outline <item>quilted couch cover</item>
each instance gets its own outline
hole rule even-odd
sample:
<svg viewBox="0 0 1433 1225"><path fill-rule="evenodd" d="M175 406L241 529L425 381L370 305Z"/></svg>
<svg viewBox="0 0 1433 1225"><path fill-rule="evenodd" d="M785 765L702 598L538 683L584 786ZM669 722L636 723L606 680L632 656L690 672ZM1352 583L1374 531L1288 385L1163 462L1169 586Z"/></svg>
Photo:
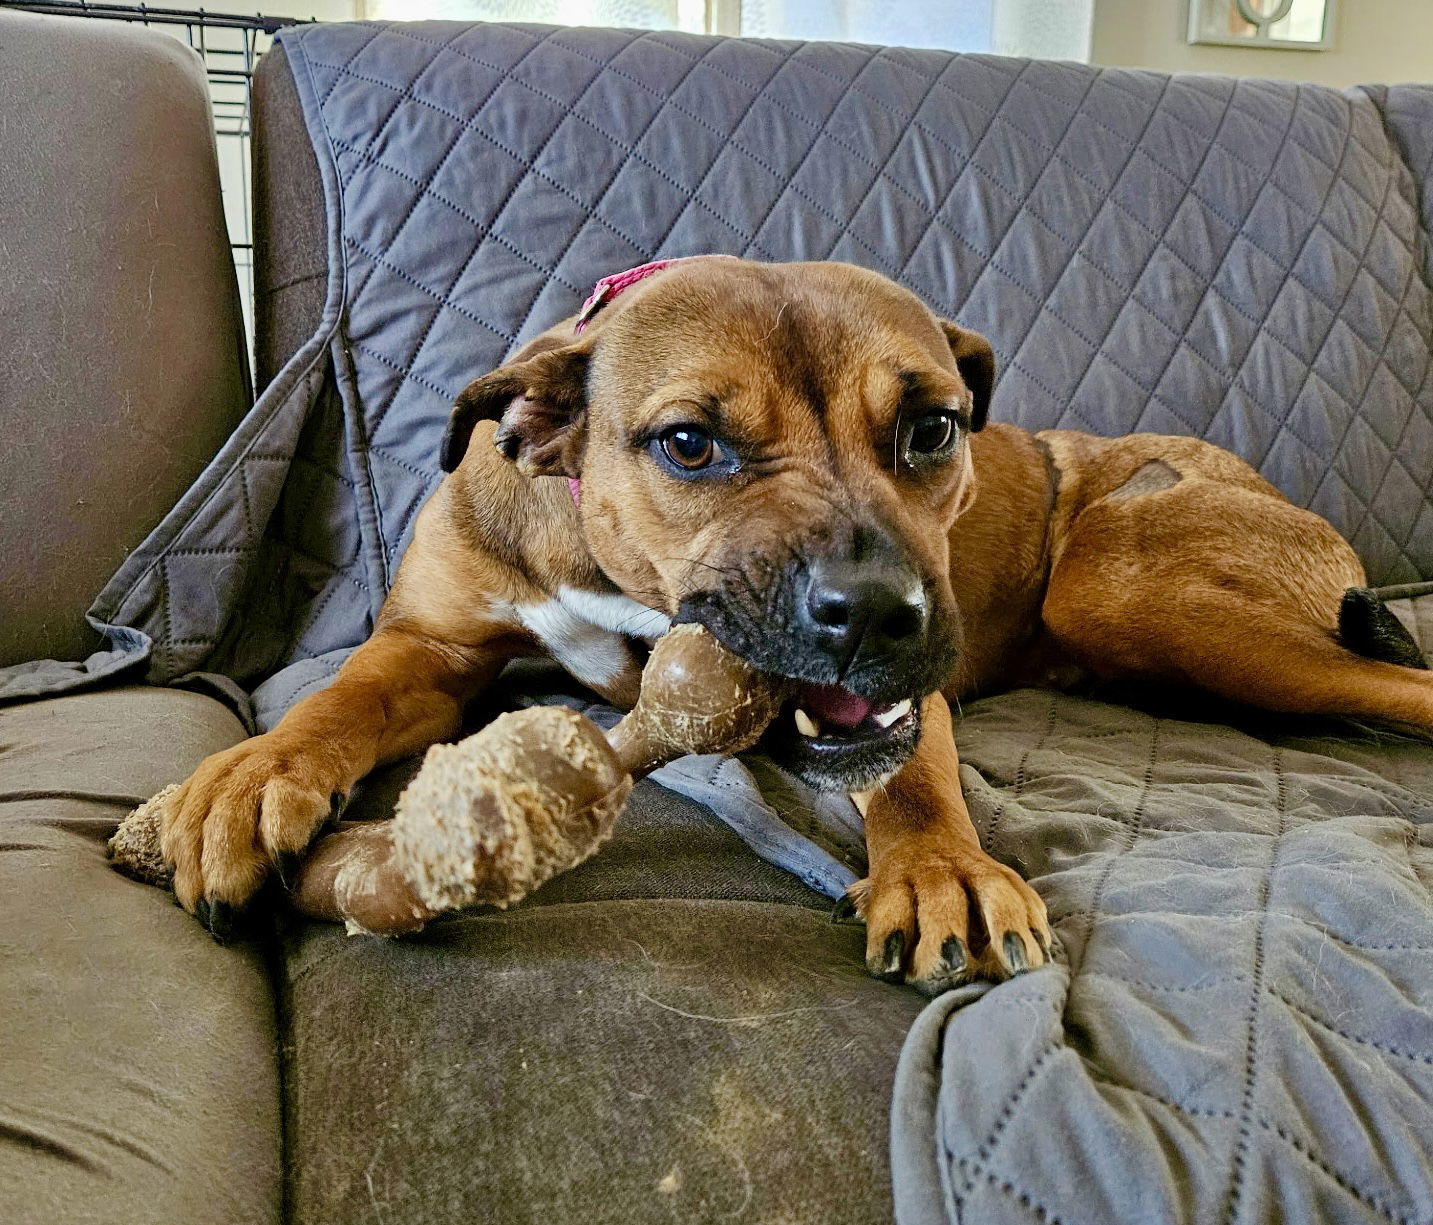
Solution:
<svg viewBox="0 0 1433 1225"><path fill-rule="evenodd" d="M1296 502L1325 514L1355 543L1375 583L1412 585L1433 576L1433 278L1428 207L1433 88L1350 90L841 45L435 23L302 26L283 35L325 184L331 278L323 320L178 509L115 577L91 613L113 648L80 666L10 670L0 693L44 693L140 666L158 683L206 669L252 688L261 727L330 673L368 630L437 472L437 439L460 387L580 302L597 276L657 257L718 250L765 259L844 259L883 271L994 341L1003 370L994 412L1024 426L1198 434L1240 453ZM1430 1221L1433 1118L1433 754L1420 745L1255 722L1241 728L1046 693L1022 693L980 704L962 723L966 789L988 845L1034 878L1058 922L1060 964L989 992L973 987L937 1000L918 1021L903 1058L892 1119L896 1205L901 1221ZM1427 601L1401 608L1412 625L1428 625Z"/></svg>

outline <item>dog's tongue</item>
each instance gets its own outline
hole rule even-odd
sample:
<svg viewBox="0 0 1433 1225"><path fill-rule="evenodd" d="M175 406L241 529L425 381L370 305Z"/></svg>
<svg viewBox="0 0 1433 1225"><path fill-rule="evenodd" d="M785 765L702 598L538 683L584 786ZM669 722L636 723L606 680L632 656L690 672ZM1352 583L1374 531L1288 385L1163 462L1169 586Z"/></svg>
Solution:
<svg viewBox="0 0 1433 1225"><path fill-rule="evenodd" d="M856 727L868 717L875 704L869 700L858 696L839 686L831 685L807 685L802 687L798 701L800 706L810 714L826 723L848 729Z"/></svg>

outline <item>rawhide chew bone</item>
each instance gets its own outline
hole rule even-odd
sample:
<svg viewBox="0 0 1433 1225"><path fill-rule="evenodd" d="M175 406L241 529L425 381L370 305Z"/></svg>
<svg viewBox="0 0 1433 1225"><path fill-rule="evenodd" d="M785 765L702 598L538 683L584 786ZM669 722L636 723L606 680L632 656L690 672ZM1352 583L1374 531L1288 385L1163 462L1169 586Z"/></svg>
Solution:
<svg viewBox="0 0 1433 1225"><path fill-rule="evenodd" d="M462 742L431 747L420 771L399 798L393 821L349 823L318 842L300 869L292 893L293 908L306 916L349 923L350 929L390 935L416 931L438 913L478 905L509 906L554 875L588 859L607 838L636 778L684 754L736 752L754 745L786 697L780 683L750 668L697 625L674 628L657 643L646 666L638 704L606 736L588 719L563 707L540 707L507 714ZM159 804L168 790L126 818L110 847L119 867L137 876L144 832L130 827L144 817L157 844Z"/></svg>
<svg viewBox="0 0 1433 1225"><path fill-rule="evenodd" d="M137 880L162 888L169 888L172 882L172 869L165 863L161 851L161 813L166 803L179 789L179 784L170 784L132 811L122 820L107 846L108 854L117 870Z"/></svg>
<svg viewBox="0 0 1433 1225"><path fill-rule="evenodd" d="M301 914L349 923L351 929L384 934L410 933L445 911L486 904L504 907L522 898L553 875L586 860L606 840L633 784L600 729L579 713L562 707L538 707L505 714L461 743L432 745L418 774L399 797L392 821L354 823L320 840L297 874L291 900Z"/></svg>
<svg viewBox="0 0 1433 1225"><path fill-rule="evenodd" d="M563 707L540 707L507 714L464 741L430 747L420 772L399 797L392 822L358 824L322 839L298 874L292 900L302 914L346 922L369 933L394 934L417 930L438 913L480 905L508 906L547 880L589 858L609 836L635 778L690 752L735 752L752 746L775 715L785 694L772 681L723 648L702 627L684 624L658 641L645 668L638 704L606 736L589 719Z"/></svg>

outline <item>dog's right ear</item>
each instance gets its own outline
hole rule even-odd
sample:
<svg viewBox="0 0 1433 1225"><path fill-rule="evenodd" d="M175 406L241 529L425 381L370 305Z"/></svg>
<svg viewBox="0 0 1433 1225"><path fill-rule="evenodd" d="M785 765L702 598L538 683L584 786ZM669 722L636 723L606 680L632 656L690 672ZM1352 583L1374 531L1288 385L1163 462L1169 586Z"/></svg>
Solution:
<svg viewBox="0 0 1433 1225"><path fill-rule="evenodd" d="M527 476L562 475L579 478L585 437L586 381L591 342L584 340L573 343L548 342L534 355L533 351L545 338L541 338L510 363L473 382L458 397L443 438L440 460L444 473L456 470L466 453L474 428L481 420L499 420L493 443Z"/></svg>

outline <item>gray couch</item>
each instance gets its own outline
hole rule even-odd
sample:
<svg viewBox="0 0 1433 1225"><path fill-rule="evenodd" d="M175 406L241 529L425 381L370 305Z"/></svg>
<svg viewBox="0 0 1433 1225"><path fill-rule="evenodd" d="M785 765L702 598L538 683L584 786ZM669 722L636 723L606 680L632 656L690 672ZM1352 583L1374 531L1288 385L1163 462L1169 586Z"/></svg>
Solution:
<svg viewBox="0 0 1433 1225"><path fill-rule="evenodd" d="M469 376L563 313L601 273L681 250L851 259L898 275L939 308L992 335L1006 368L996 412L1030 426L1200 433L1235 449L1349 535L1427 651L1433 642L1433 426L1428 90L1358 94L903 52L506 28L341 26L271 52L258 73L255 158L260 406L231 438L248 398L199 69L160 37L0 13L1 234L23 234L1 293L26 342L1 353L0 416L10 439L2 537L27 576L0 599L0 897L6 1075L0 1082L0 1217L7 1221L425 1222L888 1221L893 1213L890 1105L899 1056L894 1199L903 1220L1002 1220L1426 1220L1429 1087L1433 751L1407 741L1134 694L1139 709L1031 692L987 699L964 712L965 782L986 843L1033 878L1053 905L1060 964L992 991L926 1001L863 975L860 930L828 922L829 899L762 859L704 806L651 782L641 785L612 845L511 912L468 915L392 944L281 920L271 937L221 949L161 895L109 871L102 843L123 811L323 682L362 634L435 467L445 404ZM1260 1007L1272 872L1231 870L1202 902L1229 965L1217 983L1159 924L1195 869L1149 874L1168 838L1203 831L1202 866L1263 827L1382 820L1408 858L1392 936L1351 901L1343 934L1389 982L1399 957L1398 1038L1359 1047L1376 1017L1333 1017L1369 1079L1396 1073L1409 1137L1357 1128L1379 1112L1319 1098L1320 1122L1255 1078L1256 1046L1342 1068L1331 1049L1281 1042ZM1166 1045L1226 1055L1170 1091ZM1075 1090L1116 1071L1130 1098L1081 1115ZM381 816L412 765L370 779L354 809ZM1279 991L1311 1008L1292 962ZM56 64L83 87L51 92Z"/></svg>

